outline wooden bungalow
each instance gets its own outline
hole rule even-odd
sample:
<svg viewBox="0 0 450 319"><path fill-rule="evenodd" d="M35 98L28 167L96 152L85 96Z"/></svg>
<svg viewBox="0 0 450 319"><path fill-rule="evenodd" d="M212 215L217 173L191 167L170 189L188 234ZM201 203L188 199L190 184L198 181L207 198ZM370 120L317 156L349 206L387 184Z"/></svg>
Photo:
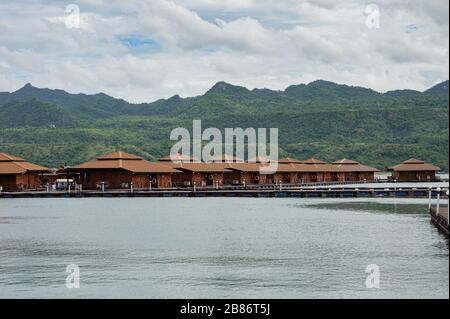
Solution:
<svg viewBox="0 0 450 319"><path fill-rule="evenodd" d="M273 182L271 179L271 175L260 172L261 164L259 163L230 163L229 167L232 172L231 172L226 175L225 182L227 184L239 185L264 184L268 184Z"/></svg>
<svg viewBox="0 0 450 319"><path fill-rule="evenodd" d="M158 160L158 163L176 170L180 172L180 173L173 176L173 187L190 187L195 185L198 186L217 186L215 185L224 186L224 175L227 171L228 163L222 163L219 157L216 162L206 163L196 161L195 158L182 154L178 154L171 157L170 155L163 157Z"/></svg>
<svg viewBox="0 0 450 319"><path fill-rule="evenodd" d="M344 182L347 181L371 181L375 180L375 172L379 172L379 170L373 167L367 166L355 161L347 159L341 159L343 160L336 161L332 163L332 168L331 173L333 179Z"/></svg>
<svg viewBox="0 0 450 319"><path fill-rule="evenodd" d="M328 182L333 181L333 177L331 173L331 169L330 164L322 161L315 158L311 158L306 160L303 160L301 164L294 164L297 168L299 170L299 174L298 179L300 183L309 183Z"/></svg>
<svg viewBox="0 0 450 319"><path fill-rule="evenodd" d="M38 165L27 162L24 159L4 153L0 153L0 186L4 191L27 190L37 189L41 187L44 181L43 178L43 174L51 171L49 169Z"/></svg>
<svg viewBox="0 0 450 319"><path fill-rule="evenodd" d="M241 172L236 170L232 170L232 164L241 163L245 163L243 160L233 155L225 154L212 157L211 161L212 163L221 164L224 169L223 174L223 179L222 181L223 185L240 185L244 182L241 177Z"/></svg>
<svg viewBox="0 0 450 319"><path fill-rule="evenodd" d="M172 178L179 172L171 167L160 163L155 163L149 162L138 156L122 152L117 152L105 155L99 157L95 160L75 166L66 168L66 172L72 172L79 173L79 178L78 182L83 186L83 189L101 189L103 186L108 189L130 189L132 184L134 189L149 189L150 187L159 188L168 188L172 187Z"/></svg>
<svg viewBox="0 0 450 319"><path fill-rule="evenodd" d="M222 186L226 184L224 180L226 174L231 172L227 163L174 163L171 167L182 172L173 179L174 186L180 187L185 186Z"/></svg>
<svg viewBox="0 0 450 319"><path fill-rule="evenodd" d="M434 165L417 159L412 158L405 161L400 164L393 166L387 168L388 171L392 171L392 177L394 180L408 182L426 182L439 180L436 176L436 172L441 170L440 168Z"/></svg>

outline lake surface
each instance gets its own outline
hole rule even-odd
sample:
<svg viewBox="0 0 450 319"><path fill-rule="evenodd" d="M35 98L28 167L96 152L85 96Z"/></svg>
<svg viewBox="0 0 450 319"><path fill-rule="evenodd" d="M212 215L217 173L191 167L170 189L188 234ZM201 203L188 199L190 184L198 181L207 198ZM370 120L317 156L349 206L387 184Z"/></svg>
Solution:
<svg viewBox="0 0 450 319"><path fill-rule="evenodd" d="M449 298L449 252L448 241L430 222L425 200L409 199L360 199L166 198L86 198L82 199L0 199L0 298L278 298ZM70 264L77 264L80 270L80 289L66 289L66 266ZM380 289L367 289L366 284L366 268L371 263L380 267Z"/></svg>

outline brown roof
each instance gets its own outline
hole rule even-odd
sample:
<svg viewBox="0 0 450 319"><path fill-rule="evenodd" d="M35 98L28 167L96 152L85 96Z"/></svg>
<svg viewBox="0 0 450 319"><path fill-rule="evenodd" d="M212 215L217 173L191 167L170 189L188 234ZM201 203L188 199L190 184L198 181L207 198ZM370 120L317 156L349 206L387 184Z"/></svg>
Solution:
<svg viewBox="0 0 450 319"><path fill-rule="evenodd" d="M143 158L136 156L136 155L123 152L116 152L104 155L103 155L97 158L99 160L116 160L120 159L131 160L142 160Z"/></svg>
<svg viewBox="0 0 450 319"><path fill-rule="evenodd" d="M351 165L356 165L360 163L352 160L346 159L345 158L340 160L339 160L332 163L332 164Z"/></svg>
<svg viewBox="0 0 450 319"><path fill-rule="evenodd" d="M211 160L213 162L243 162L243 160L235 156L226 154L222 154L222 155L213 156Z"/></svg>
<svg viewBox="0 0 450 319"><path fill-rule="evenodd" d="M250 163L266 163L274 161L270 158L265 156L257 156L247 160Z"/></svg>
<svg viewBox="0 0 450 319"><path fill-rule="evenodd" d="M228 163L185 163L181 162L183 163L174 163L172 167L178 169L178 170L194 172L207 173L222 172L226 172L230 171L230 167Z"/></svg>
<svg viewBox="0 0 450 319"><path fill-rule="evenodd" d="M174 173L179 172L168 165L164 165L161 163L148 162L137 156L130 154L119 152L114 153L101 156L95 160L84 163L76 166L70 167L65 170L70 171L77 171L101 169L121 169L129 171L133 173Z"/></svg>
<svg viewBox="0 0 450 319"><path fill-rule="evenodd" d="M194 158L183 154L177 153L179 154L174 154L173 156L169 155L163 157L158 160L160 162L194 162L195 160ZM172 158L172 157L174 157L173 161Z"/></svg>
<svg viewBox="0 0 450 319"><path fill-rule="evenodd" d="M315 165L319 164L319 165L323 164L327 164L327 163L314 158L312 158L302 161L302 163L307 164L317 164Z"/></svg>
<svg viewBox="0 0 450 319"><path fill-rule="evenodd" d="M20 162L26 161L22 158L21 158L5 153L0 153L0 162L7 161L5 162L16 161L22 161Z"/></svg>
<svg viewBox="0 0 450 319"><path fill-rule="evenodd" d="M279 158L278 163L285 164L294 164L294 163L298 164L303 163L303 162L294 158L289 157L285 157L285 158L280 159Z"/></svg>
<svg viewBox="0 0 450 319"><path fill-rule="evenodd" d="M44 172L51 172L48 168L31 163L25 161L24 159L17 157L4 153L0 153L0 174L23 174L29 172L43 173Z"/></svg>
<svg viewBox="0 0 450 319"><path fill-rule="evenodd" d="M412 158L408 160L407 160L400 164L386 168L389 170L394 171L440 171L441 169L433 164L427 163L423 161Z"/></svg>
<svg viewBox="0 0 450 319"><path fill-rule="evenodd" d="M275 170L279 173L300 172L299 171L300 165L290 164L279 163L277 169Z"/></svg>
<svg viewBox="0 0 450 319"><path fill-rule="evenodd" d="M268 172L263 170L265 167L269 169L270 168L269 164L253 163L230 163L229 165L232 170L243 172L257 173L266 174L270 174L269 170ZM296 172L295 167L291 164L279 164L277 163L276 171L279 172Z"/></svg>
<svg viewBox="0 0 450 319"><path fill-rule="evenodd" d="M303 163L297 164L293 164L295 168L296 168L298 172L329 172L334 170L333 166L330 164L324 163L322 162L318 164L307 164Z"/></svg>
<svg viewBox="0 0 450 319"><path fill-rule="evenodd" d="M422 164L426 163L424 161L413 158L411 158L403 162L403 164Z"/></svg>
<svg viewBox="0 0 450 319"><path fill-rule="evenodd" d="M364 165L357 163L359 164L342 165L338 165L334 164L331 166L334 166L334 170L331 170L331 172L379 172L379 170L375 168L368 166Z"/></svg>
<svg viewBox="0 0 450 319"><path fill-rule="evenodd" d="M290 164L281 163L277 163L277 167L276 171L279 173L312 172L374 172L379 170L374 168L357 163L355 164L312 164L294 163ZM167 163L160 163L179 170L197 172L226 172L230 170L253 173L259 173L263 167L268 166L260 163L180 163L165 162ZM261 171L262 174L269 174L269 172Z"/></svg>
<svg viewBox="0 0 450 319"><path fill-rule="evenodd" d="M332 166L336 169L332 172L378 172L379 170L375 168L368 166L360 164L359 162L347 159L341 159L343 160L336 161L332 163Z"/></svg>

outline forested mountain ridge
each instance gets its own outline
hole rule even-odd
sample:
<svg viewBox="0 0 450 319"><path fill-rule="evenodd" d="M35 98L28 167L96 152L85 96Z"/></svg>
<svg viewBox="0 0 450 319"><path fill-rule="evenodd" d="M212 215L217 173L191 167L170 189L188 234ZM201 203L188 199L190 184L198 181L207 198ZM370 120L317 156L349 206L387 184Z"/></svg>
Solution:
<svg viewBox="0 0 450 319"><path fill-rule="evenodd" d="M102 94L91 95L71 94L61 90L40 89L28 84L16 92L0 94L0 151L12 153L38 163L54 167L60 164L75 164L92 158L101 153L118 149L134 152L150 159L156 159L160 156L168 153L172 143L169 139L170 130L180 126L190 128L194 119L201 119L204 127L278 127L280 136L280 153L300 158L313 156L326 160L333 160L343 157L351 158L379 168L396 163L413 156L435 163L448 170L448 80L424 92L409 90L394 90L383 94L367 88L350 86L319 80L308 84L294 85L283 91L264 89L249 89L220 81L203 95L184 99L177 95L151 103L134 104Z"/></svg>

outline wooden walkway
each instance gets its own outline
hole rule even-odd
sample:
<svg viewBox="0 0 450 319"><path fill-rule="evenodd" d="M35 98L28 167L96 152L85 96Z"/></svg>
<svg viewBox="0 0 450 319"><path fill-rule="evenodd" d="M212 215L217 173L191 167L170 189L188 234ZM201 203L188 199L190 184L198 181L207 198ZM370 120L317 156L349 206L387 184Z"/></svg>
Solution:
<svg viewBox="0 0 450 319"><path fill-rule="evenodd" d="M16 192L0 192L0 198L45 198L86 197L294 197L317 198L384 198L428 198L429 191L425 188L373 188L353 187L331 188L327 189L319 188L315 189L311 188L301 189L272 187L270 188L241 188L232 189L228 188L217 189L209 188L199 188L195 189L189 188L142 190L119 190L93 191L86 190L80 191L52 191L48 192L44 191ZM442 199L447 198L446 191L441 189L440 195ZM438 191L432 190L432 197L437 198Z"/></svg>
<svg viewBox="0 0 450 319"><path fill-rule="evenodd" d="M436 208L433 206L430 210L431 219L434 225L435 223L436 227L448 237L449 233L448 212L448 207L444 207L439 209L439 213L436 212Z"/></svg>

